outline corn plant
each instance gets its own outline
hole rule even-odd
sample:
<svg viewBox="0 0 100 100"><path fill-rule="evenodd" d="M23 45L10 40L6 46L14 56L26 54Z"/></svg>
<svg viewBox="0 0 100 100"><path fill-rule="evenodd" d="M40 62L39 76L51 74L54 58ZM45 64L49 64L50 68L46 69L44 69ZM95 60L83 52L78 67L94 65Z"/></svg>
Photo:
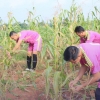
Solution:
<svg viewBox="0 0 100 100"><path fill-rule="evenodd" d="M93 30L99 32L100 32L100 12L97 7L94 7L94 11L93 11L90 13L89 13L87 18L85 18L83 13L80 7L76 6L75 2L73 2L72 5L69 10L65 9L61 9L60 13L52 18L52 19L46 22L44 21L39 22L41 18L38 16L35 17L35 12L34 14L35 9L33 6L33 11L29 11L29 14L27 19L25 19L25 22L24 22L27 27L26 29L34 30L38 32L41 36L43 40L41 55L39 59L39 62L43 63L38 65L43 67L46 69L44 73L45 81L46 82L45 91L48 100L48 97L52 98L54 100L60 99L64 100L63 99L61 96L62 91L62 87L67 87L68 90L68 84L71 78L72 80L76 74L77 71L76 70L73 66L72 64L68 63L68 68L67 67L66 69L65 63L63 59L63 53L65 49L67 46L75 44L75 45L79 44L79 39L74 32L74 28L78 25L82 25L86 30ZM4 90L7 90L7 87L11 87L8 85L12 85L10 80L5 80L5 78L7 75L7 70L14 66L14 63L18 61L18 60L22 60L22 57L19 57L19 55L23 56L25 58L26 51L27 45L25 44L23 45L22 50L23 54L19 53L17 56L13 54L11 59L9 59L7 55L7 51L9 51L11 54L13 46L14 48L15 42L10 39L9 36L9 32L13 30L17 32L23 30L23 28L21 28L20 24L16 19L11 12L8 12L8 22L7 24L3 23L4 22L0 20L0 67L1 65L0 69L2 76L0 83L1 90L0 91L0 95L3 95ZM27 75L25 75L25 77L18 80L16 84L22 89L26 88L23 86L18 85L20 82L24 84L25 83L29 84L28 83L26 79ZM30 80L34 83L33 75L30 74ZM69 68L70 68L70 73L69 75L68 69ZM83 96L86 97L86 94ZM17 74L21 75L20 73ZM92 17L92 21L91 19Z"/></svg>

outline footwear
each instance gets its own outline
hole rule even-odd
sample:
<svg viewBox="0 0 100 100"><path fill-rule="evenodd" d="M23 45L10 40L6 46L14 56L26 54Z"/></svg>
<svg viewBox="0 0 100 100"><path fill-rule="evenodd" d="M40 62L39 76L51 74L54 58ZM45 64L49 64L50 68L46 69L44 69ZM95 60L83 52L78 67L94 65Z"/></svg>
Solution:
<svg viewBox="0 0 100 100"><path fill-rule="evenodd" d="M33 69L29 69L30 72L35 72L35 70Z"/></svg>
<svg viewBox="0 0 100 100"><path fill-rule="evenodd" d="M30 71L30 69L28 68L24 69L27 71Z"/></svg>

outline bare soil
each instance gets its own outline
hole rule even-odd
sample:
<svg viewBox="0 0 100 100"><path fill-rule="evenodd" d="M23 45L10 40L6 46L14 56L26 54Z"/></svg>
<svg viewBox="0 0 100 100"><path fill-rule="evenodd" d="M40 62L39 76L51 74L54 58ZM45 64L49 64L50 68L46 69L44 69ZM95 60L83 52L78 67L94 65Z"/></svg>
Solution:
<svg viewBox="0 0 100 100"><path fill-rule="evenodd" d="M20 88L17 87L11 90L12 91L7 90L5 93L5 97L0 97L0 100L53 100L51 99L47 99L45 93L45 80L42 74L43 74L44 70L43 69L41 70L36 70L36 72L38 75L34 81L36 85L36 87L32 86L31 85L26 87L24 90ZM62 96L63 100L96 100L94 98L94 90L86 91L80 91L80 93L74 93L74 94L69 90L65 88L63 88ZM26 63L24 62L18 62L13 69L8 70L8 77L5 79L9 78L14 81L16 82L17 81L22 77L23 77L23 65ZM83 98L83 96L86 92L87 96L86 99ZM18 73L17 73L19 70L22 71L22 74L18 75ZM22 67L20 67L21 65Z"/></svg>

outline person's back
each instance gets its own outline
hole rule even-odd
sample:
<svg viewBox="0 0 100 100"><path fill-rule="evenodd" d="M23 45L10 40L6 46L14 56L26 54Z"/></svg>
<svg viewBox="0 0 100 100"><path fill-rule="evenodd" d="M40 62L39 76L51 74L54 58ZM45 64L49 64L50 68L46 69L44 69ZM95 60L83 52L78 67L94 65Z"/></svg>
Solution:
<svg viewBox="0 0 100 100"><path fill-rule="evenodd" d="M79 45L79 46L83 52L84 56L87 63L91 68L92 66L92 68L91 72L94 73L98 72L99 69L100 71L100 44L98 43L83 43ZM84 61L81 60L85 60L82 58L80 61L82 65ZM85 66L85 63L84 64Z"/></svg>
<svg viewBox="0 0 100 100"><path fill-rule="evenodd" d="M20 35L19 40L25 40L23 41L29 43L33 44L37 39L40 35L39 36L38 32L30 30L24 30L19 33Z"/></svg>
<svg viewBox="0 0 100 100"><path fill-rule="evenodd" d="M100 34L94 31L84 31L86 30L82 27L81 26L77 26L74 31L80 38L80 43L89 43L93 42L96 43L100 43Z"/></svg>

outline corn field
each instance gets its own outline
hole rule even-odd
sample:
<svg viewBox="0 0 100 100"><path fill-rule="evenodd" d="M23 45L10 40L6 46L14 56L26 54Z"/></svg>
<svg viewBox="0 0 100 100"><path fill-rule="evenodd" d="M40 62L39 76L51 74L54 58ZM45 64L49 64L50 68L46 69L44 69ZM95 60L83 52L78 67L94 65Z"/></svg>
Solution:
<svg viewBox="0 0 100 100"><path fill-rule="evenodd" d="M74 66L70 63L66 63L63 59L63 53L65 48L70 45L77 45L79 42L79 37L74 33L74 29L77 25L81 25L82 26L87 30L92 30L96 31L100 33L100 12L98 8L94 7L94 11L90 12L87 18L85 18L83 13L82 10L73 3L69 10L65 10L61 9L60 13L52 18L52 19L46 22L44 21L40 21L41 17L34 17L34 8L33 11L29 11L29 14L27 18L24 22L25 26L26 25L23 29L20 24L12 14L11 12L8 12L8 18L9 20L7 24L2 21L0 23L0 96L2 100L11 100L5 97L6 90L11 92L14 88L18 87L22 90L26 90L27 85L31 85L36 88L35 79L38 77L43 76L45 80L45 88L43 92L44 92L46 96L46 100L66 100L68 99L64 99L62 95L64 91L70 91L68 87L68 84L71 79L74 79L75 76L79 67L75 66ZM26 64L19 65L21 64L17 63L26 59L27 45L23 43L21 47L21 49L18 53L14 54L11 53L12 58L10 60L7 56L6 51L12 52L11 51L15 44L15 42L10 39L9 36L9 32L13 30L17 32L21 31L22 30L28 30L26 29L34 30L38 32L42 36L43 42L42 50L39 55L38 60L38 64L37 69L44 69L44 71L41 75L39 74L34 74L30 73L26 74L23 72L26 67ZM88 90L92 90L96 87L95 86L91 86L86 89L84 94L85 95L81 94L83 99L81 100L86 100L86 98L88 98L86 94ZM13 79L13 75L15 74L16 72L19 78L17 81ZM75 98L73 93L71 93L70 98L70 100L78 100L77 97L74 99L72 98ZM13 69L19 69L14 73L13 74ZM10 74L12 77L9 77Z"/></svg>

